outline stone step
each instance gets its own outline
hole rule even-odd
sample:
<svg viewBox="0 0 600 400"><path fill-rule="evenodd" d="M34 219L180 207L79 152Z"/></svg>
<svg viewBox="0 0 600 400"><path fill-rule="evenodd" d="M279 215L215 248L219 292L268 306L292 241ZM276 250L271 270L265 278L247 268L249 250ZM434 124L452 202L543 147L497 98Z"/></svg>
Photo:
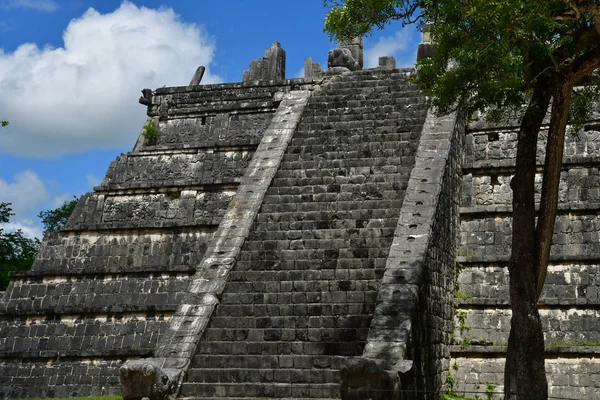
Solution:
<svg viewBox="0 0 600 400"><path fill-rule="evenodd" d="M415 141L418 139L422 126L422 121L411 121L410 124L404 123L399 126L395 125L382 126L375 128L361 126L358 123L346 128L344 135L332 136L335 132L333 129L327 129L329 125L325 125L314 123L310 123L308 128L304 131L300 130L292 139L287 150L287 154L306 153L321 154L326 150L338 145L338 150L360 150L362 146L366 144L381 143ZM321 135L315 135L316 131ZM341 128L337 123L336 127Z"/></svg>
<svg viewBox="0 0 600 400"><path fill-rule="evenodd" d="M403 200L404 199L366 199L361 201L348 201L326 202L299 203L279 204L263 204L261 210L266 213L300 212L323 211L335 212L340 211L347 211L359 209L373 210L388 209L400 210Z"/></svg>
<svg viewBox="0 0 600 400"><path fill-rule="evenodd" d="M299 269L303 267L307 267L317 269L339 269L342 274L348 269L352 269L351 265L345 266L341 265L337 266L337 260L342 259L369 258L383 258L387 257L389 250L388 246L381 247L382 242L377 243L377 246L360 245L359 241L331 243L329 250L316 248L310 249L281 250L281 257L276 257L273 251L258 250L252 251L244 251L240 256L239 262L258 260L269 262L272 261L277 263L280 258L284 261L296 261L305 260L310 261L310 264L305 262L295 265L285 264L294 269ZM264 270L272 270L272 266L269 263L256 265L250 264L244 264L246 269L260 268ZM381 265L373 263L373 267ZM334 245L339 248L333 248Z"/></svg>
<svg viewBox="0 0 600 400"><path fill-rule="evenodd" d="M289 205L296 204L300 207L305 204L311 204L310 208L320 207L325 211L331 209L334 203L346 202L350 201L355 203L377 199L378 200L400 200L404 198L405 193L404 188L400 189L390 189L373 187L374 183L369 185L344 185L330 188L329 193L306 194L290 195L272 195L265 197L263 204L284 204ZM316 202L320 206L313 206Z"/></svg>
<svg viewBox="0 0 600 400"><path fill-rule="evenodd" d="M281 194L297 194L330 193L339 192L343 185L353 185L365 182L372 184L379 183L397 183L393 186L393 190L406 189L409 174L405 172L397 173L378 173L369 167L354 170L344 175L335 174L331 176L307 176L283 178L279 177L275 177L270 188L270 194L274 193Z"/></svg>
<svg viewBox="0 0 600 400"><path fill-rule="evenodd" d="M365 167L378 169L396 165L408 164L412 157L410 154L406 155L399 154L389 158L378 158L372 159L355 158L348 160L325 160L303 161L292 161L284 162L281 167L276 176L281 179L292 172L294 173L303 172L300 177L309 176L319 176L316 171L321 170L332 175L323 175L326 176L335 176L341 173L347 174L348 169L353 168L361 168ZM410 167L404 169L405 172L410 172Z"/></svg>
<svg viewBox="0 0 600 400"><path fill-rule="evenodd" d="M356 148L345 150L333 145L325 145L311 146L309 153L309 148L305 146L296 147L292 146L282 159L281 168L287 169L296 164L290 164L296 162L321 162L327 160L335 160L349 162L356 160L371 159L375 160L379 162L404 155L412 155L416 152L413 141L391 141L386 143L376 142L362 144Z"/></svg>
<svg viewBox="0 0 600 400"><path fill-rule="evenodd" d="M382 142L380 137L379 140L355 145L353 149L341 149L339 144L326 144L322 142L312 145L289 145L283 158L282 162L305 161L326 159L327 160L337 159L341 160L348 159L356 159L374 157L389 157L410 154L414 154L416 150L416 140L393 140ZM303 133L308 135L308 132Z"/></svg>
<svg viewBox="0 0 600 400"><path fill-rule="evenodd" d="M203 345L207 346L213 343L249 342L270 341L278 340L281 341L318 341L329 342L334 341L347 342L357 340L364 342L368 334L369 328L315 328L286 326L286 328L252 329L209 328L205 329ZM226 349L224 354L230 354L230 350ZM248 353L246 351L239 354ZM281 339L274 339L277 337Z"/></svg>
<svg viewBox="0 0 600 400"><path fill-rule="evenodd" d="M347 177L347 181L341 180L340 184L360 184L364 181L371 175L382 175L399 174L405 178L410 175L411 167L405 159L411 156L398 157L394 162L374 164L366 160L358 160L348 163L337 161L319 163L306 168L300 167L292 169L279 169L275 176L275 179L282 178L304 179L311 178ZM325 183L330 180L324 179L324 185ZM281 181L276 181L273 183L278 183ZM362 178L356 176L356 175L364 177ZM295 182L292 186L299 182Z"/></svg>
<svg viewBox="0 0 600 400"><path fill-rule="evenodd" d="M313 354L302 354L292 353L293 350L302 350L302 346L298 345L293 347L288 343L279 344L281 352L270 355L259 354L247 355L197 355L193 358L191 369L200 369L206 366L217 369L228 368L257 369L261 368L272 369L289 368L315 370L328 369L339 370L347 358L346 356ZM272 347L272 343L267 345Z"/></svg>
<svg viewBox="0 0 600 400"><path fill-rule="evenodd" d="M343 285L343 287L352 286L354 281L373 280L378 284L383 276L384 272L384 268L372 269L330 269L316 270L305 267L313 260L286 261L287 267L284 271L274 267L277 261L270 261L269 266L273 268L272 270L254 271L250 270L232 271L230 274L230 282L237 281L243 281L246 279L253 281L260 279L265 282L278 281L306 281L317 280L326 284L333 285L330 287L341 287L338 285ZM293 263L298 263L304 269L294 269L289 265ZM236 265L242 262L238 261ZM265 265L264 261L260 263ZM386 259L378 259L385 261Z"/></svg>
<svg viewBox="0 0 600 400"><path fill-rule="evenodd" d="M359 199L369 195L374 196L378 195L381 197L396 198L403 195L407 185L396 181L380 182L367 182L369 176L361 175L355 175L350 178L348 183L334 183L327 185L311 185L293 186L295 190L288 193L278 186L274 186L267 194L265 201L272 203L278 201L289 203L308 202L331 202L343 200ZM341 197L341 194L345 194L348 198Z"/></svg>
<svg viewBox="0 0 600 400"><path fill-rule="evenodd" d="M281 304L256 304L252 305L240 304L220 304L218 307L219 317L237 317L253 319L262 316L289 316L293 315L300 316L314 316L318 317L329 316L354 315L368 314L373 311L376 299L374 294L370 302L350 303L324 303L320 302L316 303L301 303L295 304L291 303Z"/></svg>
<svg viewBox="0 0 600 400"><path fill-rule="evenodd" d="M227 341L223 342L211 341L201 342L197 354L238 356L245 355L270 354L274 355L279 354L279 349L285 346L291 349L302 349L302 354L313 355L326 355L359 356L364 348L364 338L361 342L356 335L347 335L354 341L337 341L336 336L327 341L323 341L323 336L315 334L312 341L303 340L297 336L308 336L308 332L306 335L298 335L301 331L289 330L273 330L265 330L264 340L260 341L245 342L237 342Z"/></svg>
<svg viewBox="0 0 600 400"><path fill-rule="evenodd" d="M181 396L192 396L196 398L225 398L229 399L237 397L295 398L339 398L339 383L320 384L280 383L246 383L242 384L232 383L228 384L224 383L191 383L187 382L182 385Z"/></svg>
<svg viewBox="0 0 600 400"><path fill-rule="evenodd" d="M392 217L375 219L370 218L366 220L362 218L358 220L354 218L340 219L337 217L328 221L323 220L319 221L313 220L285 221L275 220L266 221L263 219L255 222L255 227L257 231L277 230L286 231L309 231L320 230L318 231L334 230L370 228L378 227L379 228L396 228L398 222L396 217ZM352 215L347 216L352 217Z"/></svg>
<svg viewBox="0 0 600 400"><path fill-rule="evenodd" d="M339 381L339 370L327 369L298 369L290 367L291 368L264 369L248 368L214 369L216 368L190 368L187 372L188 380L198 383L267 383L271 382L278 383L330 383Z"/></svg>
<svg viewBox="0 0 600 400"><path fill-rule="evenodd" d="M256 292L261 293L267 292L274 293L280 292L295 293L318 292L318 293L329 292L375 291L377 291L380 285L379 280L370 280L366 279L360 280L339 281L317 280L282 280L270 271L250 271L246 272L239 271L235 275L232 273L227 284L228 291L246 293ZM224 292L220 302L225 302L225 294Z"/></svg>
<svg viewBox="0 0 600 400"><path fill-rule="evenodd" d="M372 309L369 313L357 314L346 314L324 315L318 310L306 307L300 307L290 308L289 313L282 315L274 315L262 317L251 317L225 316L217 315L212 317L210 323L211 328L255 329L279 328L288 327L292 328L296 327L301 328L305 327L312 328L369 328L372 317Z"/></svg>
<svg viewBox="0 0 600 400"><path fill-rule="evenodd" d="M277 221L287 221L294 222L301 221L304 223L308 221L315 221L321 224L321 229L334 228L340 224L350 224L354 221L354 227L364 227L372 219L384 219L389 218L397 220L400 211L396 209L380 208L370 209L338 210L334 211L325 211L321 210L304 212L300 211L263 212L258 214L256 221L260 222Z"/></svg>
<svg viewBox="0 0 600 400"><path fill-rule="evenodd" d="M395 220L391 219L389 220L386 228L382 220L375 219L368 222L366 227L345 228L331 229L292 230L282 231L279 226L272 227L275 229L262 230L258 229L252 231L248 236L246 249L251 250L265 249L272 250L285 250L289 249L289 241L303 240L307 245L312 240L326 241L339 239L350 240L358 238L368 238L389 237L394 236L395 226L390 226ZM260 243L266 240L270 243ZM261 241L256 243L253 241ZM256 225L255 228L260 228Z"/></svg>
<svg viewBox="0 0 600 400"><path fill-rule="evenodd" d="M366 303L375 302L378 294L378 290L364 291L344 291L290 292L285 290L285 287L264 287L262 291L256 292L256 284L250 291L246 291L244 287L238 286L233 283L229 283L226 292L222 295L220 305L222 306L232 304L252 304L256 305L271 304L305 304L309 305L313 304L358 303Z"/></svg>

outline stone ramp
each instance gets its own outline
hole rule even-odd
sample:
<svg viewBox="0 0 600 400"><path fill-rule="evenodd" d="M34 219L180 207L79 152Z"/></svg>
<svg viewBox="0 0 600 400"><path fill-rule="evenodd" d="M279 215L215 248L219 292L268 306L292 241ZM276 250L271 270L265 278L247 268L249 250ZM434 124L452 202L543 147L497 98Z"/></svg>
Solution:
<svg viewBox="0 0 600 400"><path fill-rule="evenodd" d="M516 129L491 127L480 123L473 125L467 135L467 158L464 168L461 208L461 246L458 259L462 271L458 277L457 307L455 321L454 344L451 349L456 392L465 392L471 396L484 394L488 383L494 385L498 399L502 391L504 360L510 325L508 266L511 244L511 209L512 193L509 186L514 166L514 153L516 149ZM598 172L600 157L596 144L598 132L590 128L580 134L579 138L567 137L559 193L559 206L547 278L540 302L540 310L546 344L546 365L550 397L570 399L599 399L600 385L600 297L597 274L600 263ZM541 140L538 151L537 195L539 199L545 140Z"/></svg>
<svg viewBox="0 0 600 400"><path fill-rule="evenodd" d="M312 96L264 200L263 204L226 285L220 303L207 328L181 390L181 396L188 398L339 398L339 370L345 358L362 354L385 265L425 116L424 98L407 80L407 71L370 70L334 78Z"/></svg>

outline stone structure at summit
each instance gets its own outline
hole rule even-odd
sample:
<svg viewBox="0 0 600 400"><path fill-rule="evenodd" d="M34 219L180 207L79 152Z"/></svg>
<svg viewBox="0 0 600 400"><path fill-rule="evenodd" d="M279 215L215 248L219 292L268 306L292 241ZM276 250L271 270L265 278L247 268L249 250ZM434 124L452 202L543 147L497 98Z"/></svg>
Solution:
<svg viewBox="0 0 600 400"><path fill-rule="evenodd" d="M145 89L140 100L159 132L155 144L140 136L133 150L112 162L101 185L81 198L67 226L45 238L32 270L15 275L0 302L0 396L10 398L79 396L123 393L124 399L201 398L437 398L452 388L483 396L488 388L502 392L502 370L510 316L506 266L510 248L510 177L514 168L515 126L492 126L457 115L437 117L426 108L425 98L410 81L413 69L397 69L393 57L382 57L378 68L362 70L362 40L353 40L330 52L327 71L307 58L304 79L285 79L285 52L277 41L244 74L242 83L202 85L203 66L195 72L189 86ZM598 294L600 128L593 122L567 144L553 256L541 306L547 344L547 363L551 397L598 399L600 387Z"/></svg>

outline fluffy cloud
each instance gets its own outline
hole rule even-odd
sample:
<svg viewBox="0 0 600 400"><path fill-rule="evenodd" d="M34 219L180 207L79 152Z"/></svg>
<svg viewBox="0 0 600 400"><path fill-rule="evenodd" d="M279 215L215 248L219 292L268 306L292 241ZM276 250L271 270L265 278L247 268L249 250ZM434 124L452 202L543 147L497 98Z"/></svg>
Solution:
<svg viewBox="0 0 600 400"><path fill-rule="evenodd" d="M420 34L411 26L396 32L394 36L380 37L376 44L371 47L366 46L364 54L364 68L370 68L377 67L379 63L379 57L386 56L395 56L396 58L398 67L412 67L416 62L416 53L407 53L408 49L416 48L416 44L420 43Z"/></svg>
<svg viewBox="0 0 600 400"><path fill-rule="evenodd" d="M38 211L42 204L49 199L50 195L45 185L36 173L30 170L19 173L14 176L13 182L8 182L0 179L0 202L7 202L12 203L11 207L13 212L17 217L30 211Z"/></svg>
<svg viewBox="0 0 600 400"><path fill-rule="evenodd" d="M99 147L115 147L132 146L145 120L145 108L137 103L141 89L188 84L196 68L201 64L208 67L202 83L220 82L220 77L211 74L209 67L214 55L214 44L198 26L182 22L171 8L155 10L125 2L112 13L102 14L90 7L81 17L70 22L63 34L64 46L59 48L46 47L41 49L32 43L23 44L12 53L0 53L0 91L2 95L0 115L11 122L0 135L0 150L18 155L53 156Z"/></svg>
<svg viewBox="0 0 600 400"><path fill-rule="evenodd" d="M11 222L7 224L3 224L2 227L6 232L13 232L19 230L23 231L23 235L29 238L35 238L42 239L43 233L42 225L38 222L28 219L23 219L16 222Z"/></svg>

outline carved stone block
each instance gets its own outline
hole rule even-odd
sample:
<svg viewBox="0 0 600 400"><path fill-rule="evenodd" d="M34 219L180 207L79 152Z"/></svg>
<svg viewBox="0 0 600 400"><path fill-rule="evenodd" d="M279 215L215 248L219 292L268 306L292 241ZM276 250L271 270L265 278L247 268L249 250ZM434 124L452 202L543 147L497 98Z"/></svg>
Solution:
<svg viewBox="0 0 600 400"><path fill-rule="evenodd" d="M328 68L340 67L344 67L349 69L350 71L354 71L359 69L359 64L354 58L350 50L345 48L338 48L329 51L328 56Z"/></svg>
<svg viewBox="0 0 600 400"><path fill-rule="evenodd" d="M169 369L164 369L160 367L161 361L156 359L146 359L137 361L129 361L119 368L121 385L121 393L124 400L141 400L144 398L151 400L161 400L174 399L177 395L176 391L182 378L182 374L181 370Z"/></svg>

